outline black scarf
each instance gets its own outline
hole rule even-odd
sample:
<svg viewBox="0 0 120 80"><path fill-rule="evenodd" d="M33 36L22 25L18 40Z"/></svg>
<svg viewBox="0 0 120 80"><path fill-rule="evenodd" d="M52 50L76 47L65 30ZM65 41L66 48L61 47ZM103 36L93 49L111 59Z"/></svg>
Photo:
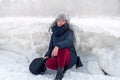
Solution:
<svg viewBox="0 0 120 80"><path fill-rule="evenodd" d="M61 36L63 34L69 29L68 24L65 24L59 27L58 25L57 27L57 25L52 28L53 35L54 34L56 34L54 35L58 37Z"/></svg>

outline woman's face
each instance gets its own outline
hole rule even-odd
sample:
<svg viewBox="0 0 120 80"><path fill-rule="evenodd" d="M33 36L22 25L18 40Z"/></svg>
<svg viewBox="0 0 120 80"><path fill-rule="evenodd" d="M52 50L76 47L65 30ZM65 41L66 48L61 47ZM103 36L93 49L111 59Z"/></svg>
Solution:
<svg viewBox="0 0 120 80"><path fill-rule="evenodd" d="M66 20L60 19L58 19L57 22L57 26L60 27L66 23Z"/></svg>

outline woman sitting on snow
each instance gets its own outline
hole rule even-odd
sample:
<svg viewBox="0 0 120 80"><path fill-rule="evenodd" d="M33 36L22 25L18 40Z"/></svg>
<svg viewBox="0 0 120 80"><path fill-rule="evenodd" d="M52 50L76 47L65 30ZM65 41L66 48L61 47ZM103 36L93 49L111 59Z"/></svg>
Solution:
<svg viewBox="0 0 120 80"><path fill-rule="evenodd" d="M78 56L77 58L77 54L74 46L74 32L70 29L69 18L65 13L59 13L56 18L52 25L51 24L50 28L52 31L51 39L50 41L49 48L47 52L44 57L45 60L46 58L46 61L45 66L50 69L55 70L57 70L57 72L56 76L54 80L62 80L64 74L66 70L70 69L71 68L76 64L78 64L78 66L82 66L82 64L79 58Z"/></svg>

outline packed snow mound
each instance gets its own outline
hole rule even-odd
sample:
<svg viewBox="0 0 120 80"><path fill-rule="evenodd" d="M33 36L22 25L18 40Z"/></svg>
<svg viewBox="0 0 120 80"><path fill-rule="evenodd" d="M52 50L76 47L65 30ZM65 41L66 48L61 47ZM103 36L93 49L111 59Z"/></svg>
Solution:
<svg viewBox="0 0 120 80"><path fill-rule="evenodd" d="M74 24L73 29L75 33L76 41L76 47L78 55L80 55L82 61L84 65L83 68L77 71L81 73L74 72L76 71L73 69L70 75L74 75L75 76L73 73L78 74L80 75L76 75L77 78L71 77L71 80L75 79L79 79L80 77L84 77L82 78L85 79L89 77L92 78L88 80L93 80L93 78L89 75L98 75L98 77L101 77L104 73L100 70L102 69L110 75L113 76L120 76L120 49L120 19L118 18L79 18L81 19L76 18L72 18L70 23ZM1 75L3 74L7 76L7 78L11 78L10 77L7 73L7 72L11 74L13 76L15 71L16 76L21 76L24 71L26 76L31 76L31 75L28 70L28 67L31 61L35 58L44 55L48 48L51 32L48 31L50 25L54 19L52 18L0 18L0 63L2 66L0 70ZM26 80L29 78L25 77L20 77L24 79L22 80ZM14 80L18 77L14 77L14 79L5 79L8 80ZM106 78L100 78L102 79L97 79L100 80L106 80ZM16 74L17 73L21 68L21 72ZM48 77L44 79L48 80L50 78ZM16 68L12 68L14 64ZM4 79L3 75L0 79ZM86 74L88 74L88 77L85 77ZM33 79L34 75L30 78ZM69 76L69 73L65 74ZM39 76L35 79L36 79L42 76ZM119 78L115 78L117 80L119 80ZM68 80L67 77L64 79ZM43 78L45 77L47 76L43 76ZM4 69L9 68L6 70ZM114 80L114 77L113 79L110 80Z"/></svg>

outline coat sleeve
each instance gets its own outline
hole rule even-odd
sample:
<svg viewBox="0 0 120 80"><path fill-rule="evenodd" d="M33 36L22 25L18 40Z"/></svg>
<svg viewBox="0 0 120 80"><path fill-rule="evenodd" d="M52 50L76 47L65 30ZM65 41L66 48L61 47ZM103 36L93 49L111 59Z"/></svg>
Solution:
<svg viewBox="0 0 120 80"><path fill-rule="evenodd" d="M74 35L72 31L71 31L67 34L69 35L65 38L66 39L62 41L55 44L57 45L54 46L58 46L60 50L62 48L67 48L71 46L73 46Z"/></svg>
<svg viewBox="0 0 120 80"><path fill-rule="evenodd" d="M50 40L50 41L48 50L45 55L46 56L51 57L51 53L53 49L53 42L52 37L53 39L53 33Z"/></svg>

